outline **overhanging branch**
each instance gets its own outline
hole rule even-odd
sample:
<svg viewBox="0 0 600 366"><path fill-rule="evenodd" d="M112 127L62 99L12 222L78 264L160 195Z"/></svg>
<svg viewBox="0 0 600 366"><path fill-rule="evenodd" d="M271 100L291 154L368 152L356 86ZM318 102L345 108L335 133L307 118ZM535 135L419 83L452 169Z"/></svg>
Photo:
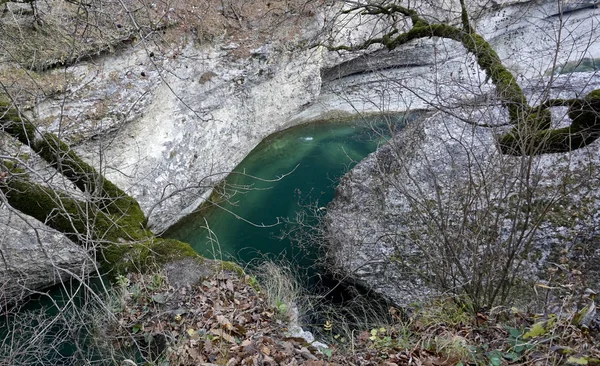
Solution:
<svg viewBox="0 0 600 366"><path fill-rule="evenodd" d="M0 100L0 127L7 133L17 139L23 144L29 147L59 172L72 182L83 192L89 192L99 199L99 208L110 214L135 216L145 221L145 217L138 203L109 180L97 172L95 168L85 162L65 143L60 140L56 135L49 133L39 133L34 124L25 117L15 108L11 107L10 103Z"/></svg>
<svg viewBox="0 0 600 366"><path fill-rule="evenodd" d="M488 42L474 30L470 22L465 0L460 0L462 28L442 23L430 24L417 14L415 10L393 4L384 6L369 4L356 7L346 12L361 11L361 15L380 15L391 16L398 14L411 18L412 26L408 31L401 33L395 28L378 38L373 38L355 46L344 46L330 47L329 50L344 50L348 51L363 50L373 45L379 44L391 50L417 39L435 37L450 39L461 43L466 50L475 57L480 68L484 70L495 86L497 94L502 104L509 111L509 123L515 127L498 139L499 149L505 154L518 155L533 155L549 153L567 152L586 146L600 137L600 90L594 91L582 99L556 99L550 100L537 107L533 108L529 105L524 93L513 74L505 67L498 55ZM558 129L552 129L552 118L548 107L568 106L572 125Z"/></svg>

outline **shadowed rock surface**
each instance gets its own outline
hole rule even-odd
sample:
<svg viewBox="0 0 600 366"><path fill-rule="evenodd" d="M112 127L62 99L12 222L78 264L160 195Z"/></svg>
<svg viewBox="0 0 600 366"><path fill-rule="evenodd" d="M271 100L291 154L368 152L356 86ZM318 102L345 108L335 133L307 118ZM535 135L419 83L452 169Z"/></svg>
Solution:
<svg viewBox="0 0 600 366"><path fill-rule="evenodd" d="M15 302L37 290L54 285L74 274L80 275L93 269L92 262L84 250L60 233L47 227L36 220L24 215L17 215L0 206L0 252L1 256L0 271L0 292L2 296L0 304Z"/></svg>

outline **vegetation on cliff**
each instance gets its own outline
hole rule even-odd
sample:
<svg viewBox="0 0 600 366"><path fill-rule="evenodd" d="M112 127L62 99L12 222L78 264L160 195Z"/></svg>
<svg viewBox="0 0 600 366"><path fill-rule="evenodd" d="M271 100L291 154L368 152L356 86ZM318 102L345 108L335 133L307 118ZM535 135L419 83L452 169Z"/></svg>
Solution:
<svg viewBox="0 0 600 366"><path fill-rule="evenodd" d="M387 31L380 37L369 39L363 43L351 46L345 45L329 47L333 51L353 51L366 49L374 45L382 45L389 50L393 50L412 41L424 38L437 37L458 41L471 54L475 57L478 64L495 86L497 96L509 114L509 122L513 127L498 139L498 145L503 154L518 155L533 155L568 152L584 147L600 137L600 90L593 91L581 98L569 100L547 100L536 106L530 106L517 80L511 71L507 69L492 46L479 34L474 29L470 21L465 0L460 0L462 27L428 21L412 7L394 2L366 2L345 10L345 14L358 13L364 16L380 16L392 19L391 30ZM554 128L549 108L567 105L572 122L568 127ZM398 30L397 18L411 20L407 31ZM488 126L499 125L489 121Z"/></svg>
<svg viewBox="0 0 600 366"><path fill-rule="evenodd" d="M24 214L30 215L63 233L91 252L116 281L115 291L89 292L108 319L86 325L84 312L65 306L61 315L67 329L74 332L63 336L77 338L80 334L69 327L69 315L73 314L82 331L91 333L110 330L113 343L107 349L132 352L130 359L114 353L102 360L111 363L161 362L167 360L175 364L206 362L221 364L265 363L270 364L411 364L452 364L553 363L594 364L599 362L596 324L589 320L594 298L593 292L584 297L567 291L560 309L539 316L511 309L486 309L484 305L457 298L409 309L389 309L386 321L344 325L342 316L312 325L332 347L318 349L286 334L286 311L290 306L279 293L270 305L256 291L255 281L233 265L220 263L220 270L205 276L201 281L177 288L164 273L163 265L187 258L197 265L205 264L186 243L158 238L151 232L138 202L103 176L102 168L89 165L57 134L49 133L39 124L25 116L24 101L32 95L23 96L22 83L8 84L1 80L0 125L3 134L22 149L39 157L53 172L51 179L39 173L34 165L24 164L23 153L0 152L0 187L2 202ZM365 49L376 43L394 49L413 40L435 36L460 42L494 83L498 97L508 112L511 128L497 140L504 154L531 155L571 151L588 145L600 136L600 92L596 90L576 99L549 99L536 106L530 106L514 75L507 69L489 43L472 26L462 0L462 27L430 22L413 10L398 4L369 4L352 9L369 15L406 16L412 23L410 30L401 33L397 29L356 47L342 46L332 48L338 50ZM86 40L76 31L60 41L73 47L66 54L51 34L50 18L25 28L27 36L46 28L46 34L35 42L21 33L23 49L12 57L17 69L41 70L74 63L83 57L107 50L119 43L142 39L168 26L181 25L185 32L171 34L174 38L195 33L202 41L217 36L216 28L231 31L241 41L245 30L253 28L258 7L234 1L221 3L218 17L227 25L209 27L191 10L197 5L210 14L219 8L217 2L193 2L180 20L162 23L128 21L132 11L123 8L117 19L129 24L125 32L106 40L101 32ZM8 360L39 359L40 354L31 347L16 349L13 344L2 343L3 356ZM568 127L554 128L550 109L567 106L571 123ZM291 10L280 11L288 2L263 3L270 21ZM74 18L87 13L87 4L69 2ZM18 336L39 341L34 325ZM12 50L20 43L2 39L2 48ZM292 10L299 13L312 11L303 2ZM40 57L38 51L55 49L59 54ZM237 50L239 58L249 52L249 43ZM161 9L160 19L179 9ZM23 323L12 323L11 331L19 331ZM57 176L61 185L50 184ZM142 9L157 9L145 3ZM285 37L293 37L293 26ZM558 289L570 284L556 283ZM77 356L87 356L81 348ZM101 31L105 23L93 28ZM12 34L19 33L17 23ZM44 324L54 324L58 317ZM579 308L585 300L587 307Z"/></svg>

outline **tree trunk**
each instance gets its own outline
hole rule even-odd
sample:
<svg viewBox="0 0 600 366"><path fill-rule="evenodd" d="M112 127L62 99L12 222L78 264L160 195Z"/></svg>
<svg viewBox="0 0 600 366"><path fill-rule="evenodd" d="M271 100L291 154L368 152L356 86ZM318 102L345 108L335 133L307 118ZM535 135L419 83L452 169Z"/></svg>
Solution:
<svg viewBox="0 0 600 366"><path fill-rule="evenodd" d="M3 131L29 147L49 164L70 181L90 199L83 201L49 187L31 181L25 172L16 168L11 162L0 160L0 190L12 207L30 216L63 233L86 249L94 251L107 270L114 269L116 274L131 270L140 271L154 263L161 263L185 256L198 257L189 244L157 238L146 226L147 220L137 201L123 191L84 161L65 143L53 134L40 132L33 123L23 116L7 102L0 100L0 126Z"/></svg>

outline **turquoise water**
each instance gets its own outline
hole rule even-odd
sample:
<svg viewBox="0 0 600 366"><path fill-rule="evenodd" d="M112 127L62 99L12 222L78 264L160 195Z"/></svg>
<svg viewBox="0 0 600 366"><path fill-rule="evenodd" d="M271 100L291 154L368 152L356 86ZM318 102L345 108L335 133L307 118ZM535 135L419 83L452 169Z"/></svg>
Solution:
<svg viewBox="0 0 600 366"><path fill-rule="evenodd" d="M184 219L167 232L165 236L189 242L195 250L207 257L232 260L242 264L267 257L286 260L309 268L314 261L315 249L304 245L293 237L302 237L325 211L325 206L333 199L335 187L340 177L385 141L391 129L401 126L402 116L397 116L375 117L343 123L316 123L295 127L269 137L255 148L239 165L227 179L225 186L220 188L231 198L215 205L204 205L199 211ZM218 201L215 194L211 201ZM285 233L294 233L291 237Z"/></svg>
<svg viewBox="0 0 600 366"><path fill-rule="evenodd" d="M357 120L352 122L312 124L296 127L271 136L256 147L228 178L220 189L228 195L230 200L220 202L213 196L218 205L206 205L196 213L185 218L164 235L188 242L200 253L208 257L230 259L242 264L267 257L286 260L297 265L296 269L306 269L309 275L315 273L314 265L318 250L309 244L303 245L297 238L304 238L327 210L323 209L332 199L337 180L359 161L375 150L390 134L392 129L402 126L402 116L388 116ZM79 283L63 288L57 287L39 299L33 299L18 313L35 312L45 315L26 323L13 316L0 316L0 364L14 357L33 365L57 364L72 365L81 364L81 360L97 360L100 365L102 357L92 345L94 325L87 319L80 319L82 306L86 306L88 292L78 290ZM14 355L13 339L29 340L31 345L26 355ZM93 281L92 291L101 288L99 281ZM291 231L293 235L282 235ZM75 347L76 343L85 347Z"/></svg>

